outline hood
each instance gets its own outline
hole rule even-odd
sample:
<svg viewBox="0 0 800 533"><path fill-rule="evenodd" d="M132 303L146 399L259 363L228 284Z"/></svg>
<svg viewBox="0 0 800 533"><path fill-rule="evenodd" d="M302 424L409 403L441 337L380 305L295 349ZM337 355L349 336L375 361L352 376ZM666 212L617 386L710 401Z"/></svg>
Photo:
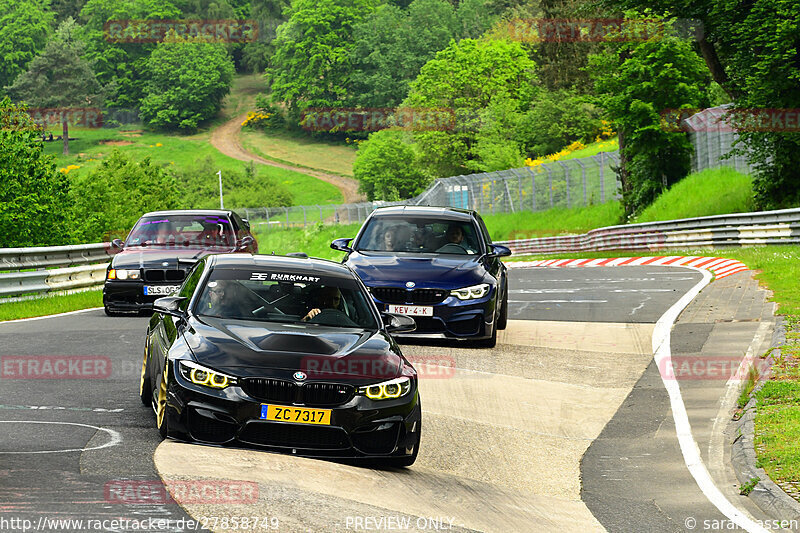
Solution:
<svg viewBox="0 0 800 533"><path fill-rule="evenodd" d="M478 256L442 255L427 254L398 256L393 254L368 252L353 252L347 259L346 264L355 270L367 286L404 286L407 281L414 281L417 288L433 288L454 289L473 284L481 283L486 272Z"/></svg>
<svg viewBox="0 0 800 533"><path fill-rule="evenodd" d="M196 261L209 254L230 252L230 248L218 248L190 249L171 247L147 247L136 246L125 248L112 258L112 268L178 268L179 260L185 266ZM165 261L169 265L162 265Z"/></svg>
<svg viewBox="0 0 800 533"><path fill-rule="evenodd" d="M353 385L375 382L376 378L391 379L401 374L404 362L386 334L380 331L293 324L284 324L203 317L192 317L184 336L198 363L238 377L290 377L296 371L304 371L310 380L354 379Z"/></svg>

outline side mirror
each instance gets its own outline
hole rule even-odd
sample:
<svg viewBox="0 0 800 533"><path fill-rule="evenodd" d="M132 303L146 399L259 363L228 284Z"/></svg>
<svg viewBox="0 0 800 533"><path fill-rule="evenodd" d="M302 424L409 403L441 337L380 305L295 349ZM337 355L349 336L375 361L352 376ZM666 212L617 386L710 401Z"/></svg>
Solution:
<svg viewBox="0 0 800 533"><path fill-rule="evenodd" d="M349 253L353 251L349 244L353 239L351 238L341 238L333 241L330 246L333 249Z"/></svg>
<svg viewBox="0 0 800 533"><path fill-rule="evenodd" d="M245 250L252 246L254 242L255 242L253 237L248 235L244 237L243 237L239 244L238 249L241 250Z"/></svg>
<svg viewBox="0 0 800 533"><path fill-rule="evenodd" d="M248 220L249 219L242 219L242 223L243 223L245 229L250 230L250 224Z"/></svg>
<svg viewBox="0 0 800 533"><path fill-rule="evenodd" d="M185 317L185 312L179 308L180 303L187 299L186 297L176 296L165 296L167 297L162 297L155 300L153 306L154 311L174 316L181 317Z"/></svg>
<svg viewBox="0 0 800 533"><path fill-rule="evenodd" d="M385 330L390 333L396 333L411 332L416 329L416 323L414 319L408 316L391 313L383 313L382 316L384 320Z"/></svg>
<svg viewBox="0 0 800 533"><path fill-rule="evenodd" d="M489 247L490 251L486 256L491 258L496 257L506 257L512 254L511 250L505 246L494 244L490 244Z"/></svg>
<svg viewBox="0 0 800 533"><path fill-rule="evenodd" d="M116 238L111 241L111 247L118 250L122 250L124 246L124 242L120 239Z"/></svg>

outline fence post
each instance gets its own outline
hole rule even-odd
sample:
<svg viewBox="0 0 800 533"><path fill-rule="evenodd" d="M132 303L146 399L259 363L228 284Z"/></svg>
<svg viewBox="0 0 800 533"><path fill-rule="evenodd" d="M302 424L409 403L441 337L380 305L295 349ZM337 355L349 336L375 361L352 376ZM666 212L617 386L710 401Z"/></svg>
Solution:
<svg viewBox="0 0 800 533"><path fill-rule="evenodd" d="M584 206L588 205L587 190L587 179L585 166L583 162L579 158L571 160L576 162L581 168L583 190Z"/></svg>
<svg viewBox="0 0 800 533"><path fill-rule="evenodd" d="M270 223L270 219L269 212L268 208L265 207L265 213L267 224L267 229L270 229L271 224Z"/></svg>
<svg viewBox="0 0 800 533"><path fill-rule="evenodd" d="M556 161L561 165L564 170L565 174L566 192L567 208L571 208L571 203L570 186L569 179L570 175L569 168L563 161Z"/></svg>
<svg viewBox="0 0 800 533"><path fill-rule="evenodd" d="M601 152L598 154L600 159L599 168L600 189L601 193L601 203L605 203L605 196L604 173L604 156L605 152Z"/></svg>
<svg viewBox="0 0 800 533"><path fill-rule="evenodd" d="M528 166L528 170L531 175L532 197L532 211L535 212L536 210L536 195L535 174L534 169Z"/></svg>
<svg viewBox="0 0 800 533"><path fill-rule="evenodd" d="M552 170L549 165L541 165L544 166L548 174L549 199L549 205L551 209L553 206L553 191L552 174Z"/></svg>
<svg viewBox="0 0 800 533"><path fill-rule="evenodd" d="M288 229L289 225L289 208L287 207L285 208L286 212L286 226Z"/></svg>
<svg viewBox="0 0 800 533"><path fill-rule="evenodd" d="M303 212L304 225L303 223L304 230L306 228L307 224L307 214L305 206L302 206Z"/></svg>

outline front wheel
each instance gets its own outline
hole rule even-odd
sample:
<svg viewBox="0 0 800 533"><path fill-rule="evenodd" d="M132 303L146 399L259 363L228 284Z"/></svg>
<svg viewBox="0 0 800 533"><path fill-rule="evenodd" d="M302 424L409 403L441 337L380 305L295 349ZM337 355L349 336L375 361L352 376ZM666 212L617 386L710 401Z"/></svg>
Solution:
<svg viewBox="0 0 800 533"><path fill-rule="evenodd" d="M501 306L500 314L497 320L496 330L502 330L506 329L507 325L508 317L508 289L506 284L504 289Z"/></svg>
<svg viewBox="0 0 800 533"><path fill-rule="evenodd" d="M140 396L141 402L145 405L152 405L152 386L150 380L150 368L148 352L148 346L146 341L143 358L140 379Z"/></svg>
<svg viewBox="0 0 800 533"><path fill-rule="evenodd" d="M166 361L159 385L155 408L156 414L156 424L162 439L166 438L169 432L167 410L167 394L168 384L167 380L168 368Z"/></svg>

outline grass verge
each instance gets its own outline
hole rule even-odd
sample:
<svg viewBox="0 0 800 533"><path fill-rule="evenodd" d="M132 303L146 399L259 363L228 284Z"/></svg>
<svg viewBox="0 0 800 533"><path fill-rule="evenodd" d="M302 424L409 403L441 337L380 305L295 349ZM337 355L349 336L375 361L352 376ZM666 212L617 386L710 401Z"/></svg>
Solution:
<svg viewBox="0 0 800 533"><path fill-rule="evenodd" d="M658 197L654 203L644 210L634 222L649 222L675 219L752 211L752 182L750 177L728 167L709 169L687 176Z"/></svg>
<svg viewBox="0 0 800 533"><path fill-rule="evenodd" d="M97 307L102 307L102 289L95 289L87 291L63 295L50 295L35 299L13 302L0 303L0 321L11 320L49 315Z"/></svg>
<svg viewBox="0 0 800 533"><path fill-rule="evenodd" d="M310 225L305 229L299 228L273 228L268 230L262 229L254 229L259 246L259 253L283 255L293 252L304 252L313 257L338 261L342 259L345 254L330 248L330 243L337 238L352 238L357 234L360 224L344 225L324 225L318 223Z"/></svg>
<svg viewBox="0 0 800 533"><path fill-rule="evenodd" d="M351 145L343 144L332 141L319 140L308 135L286 131L265 133L260 131L242 130L240 138L244 148L266 159L350 177L353 177L353 164L357 152L355 144Z"/></svg>

